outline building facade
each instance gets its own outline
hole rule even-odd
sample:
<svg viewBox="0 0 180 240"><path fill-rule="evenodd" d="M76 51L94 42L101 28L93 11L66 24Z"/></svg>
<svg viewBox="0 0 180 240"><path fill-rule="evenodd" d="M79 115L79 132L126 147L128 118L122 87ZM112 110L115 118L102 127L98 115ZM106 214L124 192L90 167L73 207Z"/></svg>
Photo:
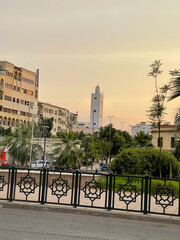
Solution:
<svg viewBox="0 0 180 240"><path fill-rule="evenodd" d="M12 129L16 127L20 124L26 124L34 119L37 122L37 107L36 107L38 99L39 77L39 69L35 72L25 69L21 67L18 67L13 64L6 61L0 61L0 125L6 128L8 127L12 127Z"/></svg>
<svg viewBox="0 0 180 240"><path fill-rule="evenodd" d="M175 125L161 125L161 145L162 149L167 150L169 151L174 149L176 140L180 140L180 132L176 132L175 129ZM152 128L152 143L156 149L160 147L160 142L158 128Z"/></svg>
<svg viewBox="0 0 180 240"><path fill-rule="evenodd" d="M151 134L152 127L151 126L151 125L145 123L147 122L142 122L140 123L139 123L134 126L132 126L131 131L131 136L134 137L138 132L142 131L147 134Z"/></svg>
<svg viewBox="0 0 180 240"><path fill-rule="evenodd" d="M100 131L99 130L102 125L103 121L103 100L104 96L103 93L100 92L100 87L97 85L95 89L95 93L92 93L91 96L91 104L90 121L90 127L92 130L92 132Z"/></svg>
<svg viewBox="0 0 180 240"><path fill-rule="evenodd" d="M53 118L53 128L51 133L56 136L57 132L66 131L68 131L72 125L73 124L77 121L78 116L77 112L76 114L70 113L68 109L53 105L49 103L39 102L38 103L38 116L44 118Z"/></svg>

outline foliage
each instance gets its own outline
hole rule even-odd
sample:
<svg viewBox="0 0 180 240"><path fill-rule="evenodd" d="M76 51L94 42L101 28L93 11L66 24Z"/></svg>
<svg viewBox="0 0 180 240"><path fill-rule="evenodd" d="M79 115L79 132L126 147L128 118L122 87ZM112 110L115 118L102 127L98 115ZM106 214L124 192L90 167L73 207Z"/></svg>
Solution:
<svg viewBox="0 0 180 240"><path fill-rule="evenodd" d="M81 163L80 162L82 155L80 148L79 149L80 142L77 138L76 134L72 132L62 132L58 134L58 138L59 138L61 142L56 144L56 148L54 152L54 154L58 154L59 155L56 162L57 166L61 167L65 167L68 169L70 166L74 168L79 167L77 166Z"/></svg>
<svg viewBox="0 0 180 240"><path fill-rule="evenodd" d="M5 129L5 128L1 126L0 129L0 135L3 136L13 136L12 129L11 127Z"/></svg>
<svg viewBox="0 0 180 240"><path fill-rule="evenodd" d="M180 163L180 140L178 141L176 141L175 146L174 155Z"/></svg>
<svg viewBox="0 0 180 240"><path fill-rule="evenodd" d="M152 136L148 134L144 133L144 131L142 131L138 132L134 137L135 145L137 147L142 147L146 148L147 147L151 147L152 145L151 140L152 142Z"/></svg>
<svg viewBox="0 0 180 240"><path fill-rule="evenodd" d="M137 176L135 177L131 176L129 177L129 181L132 185L136 186L136 192L137 190L140 194L142 187L142 178L141 178ZM151 194L156 194L156 189L159 187L163 187L164 185L164 181L162 180L156 179L152 179L151 182ZM174 194L177 196L179 196L179 182L177 181L173 181L167 180L166 183L167 187L174 189ZM127 177L121 176L116 176L115 181L115 191L118 191L121 183L123 185L127 183ZM99 181L97 182L101 183L101 187L104 189L106 189L106 177L103 176L97 180ZM143 192L145 192L145 187L144 185Z"/></svg>
<svg viewBox="0 0 180 240"><path fill-rule="evenodd" d="M169 90L170 86L171 85L165 85L161 88L158 87L158 76L163 72L160 70L161 64L162 66L161 60L155 60L150 66L150 71L148 74L148 76L150 76L154 78L155 84L156 93L152 100L152 105L147 112L148 112L148 115L153 127L158 127L159 139L160 143L159 152L160 150L159 159L159 174L161 178L161 175L161 152L161 130L160 126L165 113L165 107L164 105L168 90Z"/></svg>
<svg viewBox="0 0 180 240"><path fill-rule="evenodd" d="M123 173L132 174L143 175L147 173L151 176L158 177L159 175L159 170L160 166L159 159L159 154L160 154L159 150L151 148L147 149L137 148L127 148L129 149L124 149L121 153L117 155L111 163L110 168L113 172L117 172L119 174L125 174ZM180 166L173 154L163 151L162 151L161 155L162 177L169 177L170 175L170 170L172 167L172 175L175 179L175 177L179 177L180 171Z"/></svg>
<svg viewBox="0 0 180 240"><path fill-rule="evenodd" d="M180 97L180 70L173 70L175 71L170 71L170 75L171 74L173 78L172 77L171 84L172 82L171 86L170 91L171 89L171 95L169 99L169 101L170 101L179 97ZM175 119L176 124L176 128L178 132L180 129L180 115L179 108Z"/></svg>
<svg viewBox="0 0 180 240"><path fill-rule="evenodd" d="M53 122L54 118L43 118L41 115L39 123L39 127L41 131L41 137L44 137L44 131L46 131L46 137L49 138L51 137L51 133L53 126ZM46 126L49 127L45 129L42 127Z"/></svg>
<svg viewBox="0 0 180 240"><path fill-rule="evenodd" d="M100 128L99 137L99 138L108 142L109 140L112 144L111 154L113 155L117 155L119 151L126 147L130 147L133 141L133 139L129 134L128 132L115 129L116 128L113 128L112 124L107 125L109 126L102 127Z"/></svg>
<svg viewBox="0 0 180 240"><path fill-rule="evenodd" d="M8 150L9 154L14 158L12 159L19 161L23 166L26 162L26 164L31 160L29 159L33 160L36 158L37 154L37 152L36 145L32 144L31 141L32 132L32 128L27 126L19 126L15 134L17 136L11 140L8 144Z"/></svg>

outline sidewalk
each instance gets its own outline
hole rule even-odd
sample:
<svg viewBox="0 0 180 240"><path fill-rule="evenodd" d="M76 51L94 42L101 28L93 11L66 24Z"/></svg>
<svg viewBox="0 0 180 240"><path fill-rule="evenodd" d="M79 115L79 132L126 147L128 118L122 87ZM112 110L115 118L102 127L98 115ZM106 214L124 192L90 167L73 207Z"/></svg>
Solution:
<svg viewBox="0 0 180 240"><path fill-rule="evenodd" d="M180 225L180 217L171 216L163 215L150 214L144 215L143 213L139 213L123 211L118 211L112 210L110 211L102 209L96 209L79 207L75 208L71 206L54 205L48 204L40 205L39 203L15 202L0 201L0 208L4 208L23 209L28 210L43 211L47 211L61 213L87 215L106 217L119 218L123 219L136 220L150 222L164 223Z"/></svg>

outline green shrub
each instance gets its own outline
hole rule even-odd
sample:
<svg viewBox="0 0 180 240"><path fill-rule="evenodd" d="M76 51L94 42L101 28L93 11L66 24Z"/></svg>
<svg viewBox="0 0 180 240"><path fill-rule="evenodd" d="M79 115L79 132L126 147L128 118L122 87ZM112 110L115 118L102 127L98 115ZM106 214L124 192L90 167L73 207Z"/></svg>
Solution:
<svg viewBox="0 0 180 240"><path fill-rule="evenodd" d="M138 148L127 148L129 149L125 149L114 158L110 165L110 169L115 173L122 174L127 174L142 175L149 174L150 176L159 177L160 164L159 159L160 153L158 149L150 148L146 149ZM162 177L166 177L167 178L172 175L173 178L178 178L180 175L180 165L179 163L173 155L172 153L169 153L165 151L162 151L161 156L161 167Z"/></svg>

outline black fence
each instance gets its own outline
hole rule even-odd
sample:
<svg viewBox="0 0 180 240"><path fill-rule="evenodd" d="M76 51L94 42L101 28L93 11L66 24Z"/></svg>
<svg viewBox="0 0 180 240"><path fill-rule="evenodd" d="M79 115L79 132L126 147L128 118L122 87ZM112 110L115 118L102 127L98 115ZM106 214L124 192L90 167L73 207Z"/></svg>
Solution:
<svg viewBox="0 0 180 240"><path fill-rule="evenodd" d="M64 205L71 205L75 207L79 206L84 207L99 208L111 210L129 211L146 213L162 214L180 216L180 179L172 179L154 178L147 176L137 176L110 174L93 173L79 172L80 171L72 172L56 171L45 169L26 169L13 167L8 169L0 168L0 200L32 202Z"/></svg>

